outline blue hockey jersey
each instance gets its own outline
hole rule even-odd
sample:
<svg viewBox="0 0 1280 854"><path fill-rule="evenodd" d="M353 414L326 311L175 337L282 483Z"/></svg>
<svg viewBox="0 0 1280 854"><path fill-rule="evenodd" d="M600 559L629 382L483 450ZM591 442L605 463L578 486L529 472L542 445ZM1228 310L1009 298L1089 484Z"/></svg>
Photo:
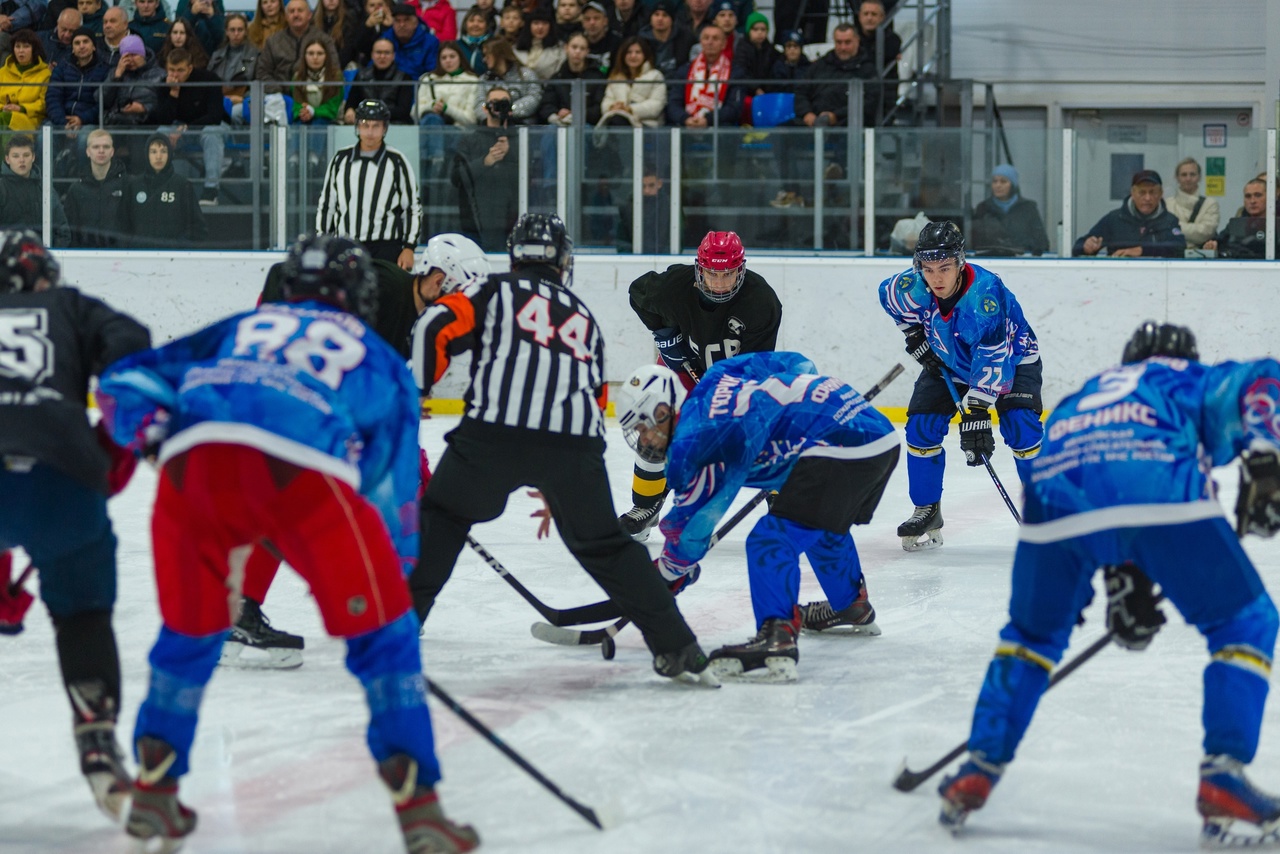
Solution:
<svg viewBox="0 0 1280 854"><path fill-rule="evenodd" d="M1117 366L1095 376L1059 404L1047 421L1043 451L1031 463L1024 522L1031 526L1074 516L1077 521L1056 525L1057 533L1077 535L1107 528L1186 521L1222 515L1215 498L1210 468L1224 465L1254 443L1280 448L1280 363L1270 359L1242 363L1226 362L1212 366L1178 359L1154 358L1141 362ZM1045 539L1033 530L1025 530L1022 539ZM1168 505L1188 505L1177 511Z"/></svg>
<svg viewBox="0 0 1280 854"><path fill-rule="evenodd" d="M823 456L848 459L874 456L893 448L900 442L890 422L844 381L821 375L809 359L794 352L760 352L725 359L712 365L684 402L668 453L665 476L677 494L674 505L660 525L667 542L662 556L670 564L686 567L704 556L715 527L742 486L780 489L800 457Z"/></svg>
<svg viewBox="0 0 1280 854"><path fill-rule="evenodd" d="M318 302L262 304L256 311L232 316L192 335L118 361L100 378L99 401L116 442L129 446L149 416L161 409L169 415L168 436L159 452L161 462L201 443L226 443L249 446L286 461L331 475L353 486L379 510L407 569L417 559L418 392L403 358L358 318Z"/></svg>
<svg viewBox="0 0 1280 854"><path fill-rule="evenodd" d="M991 403L1011 389L1017 365L1039 360L1038 342L1015 297L996 274L974 264L966 264L962 295L948 314L943 314L922 273L910 269L882 281L879 294L882 306L901 330L918 324L924 328L930 347L960 381L968 385L970 394Z"/></svg>

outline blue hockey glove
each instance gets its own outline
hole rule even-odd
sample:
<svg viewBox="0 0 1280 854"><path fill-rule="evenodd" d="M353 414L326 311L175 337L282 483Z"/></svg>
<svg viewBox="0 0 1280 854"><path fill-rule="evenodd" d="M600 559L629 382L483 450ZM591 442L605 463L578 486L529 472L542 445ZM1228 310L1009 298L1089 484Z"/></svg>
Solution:
<svg viewBox="0 0 1280 854"><path fill-rule="evenodd" d="M1116 644L1129 650L1138 651L1144 650L1166 622L1166 618L1158 607L1152 582L1135 564L1127 562L1121 565L1104 567L1104 580L1108 598L1106 619L1107 627L1113 634L1113 639Z"/></svg>
<svg viewBox="0 0 1280 854"><path fill-rule="evenodd" d="M665 552L654 560L654 565L673 594L679 594L682 590L695 583L700 576L701 570L699 563L686 564L668 556Z"/></svg>
<svg viewBox="0 0 1280 854"><path fill-rule="evenodd" d="M666 327L653 331L654 340L664 365L677 373L695 372L696 355L681 331L674 327Z"/></svg>
<svg viewBox="0 0 1280 854"><path fill-rule="evenodd" d="M995 446L990 413L987 404L970 398L967 405L967 410L961 417L960 431L961 447L966 457L966 461L969 466L984 465L995 451Z"/></svg>
<svg viewBox="0 0 1280 854"><path fill-rule="evenodd" d="M905 349L907 353L932 375L940 376L945 367L942 361L929 345L923 326L917 324L911 326L905 331L906 343Z"/></svg>
<svg viewBox="0 0 1280 854"><path fill-rule="evenodd" d="M1241 537L1250 533L1266 538L1272 537L1280 527L1280 455L1273 449L1242 452L1238 498L1236 506L1236 521L1237 535Z"/></svg>

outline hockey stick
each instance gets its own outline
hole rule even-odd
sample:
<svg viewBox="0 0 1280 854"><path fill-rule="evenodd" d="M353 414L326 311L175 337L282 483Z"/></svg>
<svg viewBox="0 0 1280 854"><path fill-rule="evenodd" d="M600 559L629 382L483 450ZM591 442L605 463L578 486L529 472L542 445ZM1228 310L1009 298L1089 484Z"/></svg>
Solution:
<svg viewBox="0 0 1280 854"><path fill-rule="evenodd" d="M630 622L624 618L605 628L582 630L559 629L544 623L535 623L531 628L534 637L545 642L568 646L601 644L603 657L612 660L614 651L612 639ZM708 548L712 547L749 514L766 496L766 491L762 490L715 533L709 542ZM880 393L904 371L900 363L894 365L884 376L863 395L864 400L870 401Z"/></svg>
<svg viewBox="0 0 1280 854"><path fill-rule="evenodd" d="M606 600L588 605L570 609L555 609L548 606L536 597L513 576L499 561L472 537L468 535L465 542L497 573L548 621L555 626L567 626L615 619L620 616L618 608L612 600Z"/></svg>
<svg viewBox="0 0 1280 854"><path fill-rule="evenodd" d="M981 459L998 491L1018 524L1022 523L1021 516L1009 496L987 456L983 455ZM943 369L942 376L955 405L962 417L967 414L961 401L954 383L948 371Z"/></svg>
<svg viewBox="0 0 1280 854"><path fill-rule="evenodd" d="M37 568L31 563L20 575L20 576L9 585L8 594L13 597L23 586L27 580Z"/></svg>
<svg viewBox="0 0 1280 854"><path fill-rule="evenodd" d="M599 830L604 830L604 826L594 810L566 794L553 782L527 761L432 680L427 678L426 683L431 693L444 703L469 726L559 799Z"/></svg>

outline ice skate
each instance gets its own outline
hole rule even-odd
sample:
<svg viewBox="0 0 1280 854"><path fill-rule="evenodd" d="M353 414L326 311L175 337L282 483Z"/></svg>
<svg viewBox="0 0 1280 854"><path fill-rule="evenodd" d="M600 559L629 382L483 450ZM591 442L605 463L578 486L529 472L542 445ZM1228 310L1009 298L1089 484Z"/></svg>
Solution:
<svg viewBox="0 0 1280 854"><path fill-rule="evenodd" d="M635 506L618 517L619 524L626 533L638 542L645 542L649 537L651 530L658 525L663 501L659 500L656 504L648 507Z"/></svg>
<svg viewBox="0 0 1280 854"><path fill-rule="evenodd" d="M100 811L116 824L120 821L124 806L133 786L133 782L125 767L123 756L115 735L116 714L114 699L106 695L106 689L101 680L93 679L69 684L68 689L74 712L73 733L80 758L81 771L89 785Z"/></svg>
<svg viewBox="0 0 1280 854"><path fill-rule="evenodd" d="M943 525L943 519L940 510L940 501L922 506L916 506L912 516L898 527L897 534L901 537L904 550L910 552L933 549L943 545L943 539L940 532Z"/></svg>
<svg viewBox="0 0 1280 854"><path fill-rule="evenodd" d="M302 666L302 651L306 643L303 637L274 629L255 600L244 597L241 615L224 644L219 664L223 666L257 669L293 669Z"/></svg>
<svg viewBox="0 0 1280 854"><path fill-rule="evenodd" d="M797 678L798 649L796 643L798 620L792 621L772 618L765 621L754 638L742 644L726 646L716 650L711 655L710 668L718 677L771 683L794 682Z"/></svg>
<svg viewBox="0 0 1280 854"><path fill-rule="evenodd" d="M1200 844L1205 848L1280 848L1280 798L1259 790L1245 776L1243 763L1227 754L1205 756L1200 767L1201 778L1196 806L1204 820ZM1232 829L1236 821L1246 822L1246 829Z"/></svg>
<svg viewBox="0 0 1280 854"><path fill-rule="evenodd" d="M826 599L800 606L802 617L802 626L805 630L819 632L840 629L841 633L865 636L878 636L882 632L875 622L875 610L869 601L864 578L860 584L858 595L851 605L840 611L835 611Z"/></svg>
<svg viewBox="0 0 1280 854"><path fill-rule="evenodd" d="M379 764L379 774L391 792L408 854L457 854L473 850L479 846L479 834L469 825L460 825L444 816L435 789L417 784L417 761L404 754L396 754Z"/></svg>
<svg viewBox="0 0 1280 854"><path fill-rule="evenodd" d="M709 666L709 659L695 640L676 653L659 653L654 656L654 670L661 676L692 684L700 684L707 687L720 688L720 683Z"/></svg>
<svg viewBox="0 0 1280 854"><path fill-rule="evenodd" d="M938 822L955 834L960 831L969 814L983 806L1003 771L1003 766L987 762L978 755L971 754L954 775L944 778L938 790L943 800Z"/></svg>
<svg viewBox="0 0 1280 854"><path fill-rule="evenodd" d="M145 736L138 740L136 747L139 760L138 775L126 824L126 832L138 842L135 850L164 854L170 854L180 849L186 837L194 831L197 823L197 814L178 800L178 781L167 774L177 756L170 745L156 738Z"/></svg>

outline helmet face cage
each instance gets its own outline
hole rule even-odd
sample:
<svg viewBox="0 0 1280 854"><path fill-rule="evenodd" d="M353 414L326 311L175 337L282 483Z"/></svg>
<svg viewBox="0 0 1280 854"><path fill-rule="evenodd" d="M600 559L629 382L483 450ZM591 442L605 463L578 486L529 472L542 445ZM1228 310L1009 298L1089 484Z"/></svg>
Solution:
<svg viewBox="0 0 1280 854"><path fill-rule="evenodd" d="M745 253L741 241L735 232L708 232L699 246L695 262L695 282L703 297L711 302L720 303L730 301L741 288L745 278ZM708 285L706 277L707 272L716 273L737 272L732 285L727 291L715 291Z"/></svg>
<svg viewBox="0 0 1280 854"><path fill-rule="evenodd" d="M562 273L562 281L566 286L571 282L573 242L564 223L556 214L526 213L521 215L509 234L507 246L512 268L521 264L543 264L558 268Z"/></svg>
<svg viewBox="0 0 1280 854"><path fill-rule="evenodd" d="M673 371L661 365L648 365L637 370L620 386L616 403L618 422L623 431L624 439L643 461L654 463L664 462L667 448L661 450L640 446L640 427L653 428L668 422L678 414L686 396L686 391Z"/></svg>
<svg viewBox="0 0 1280 854"><path fill-rule="evenodd" d="M320 234L302 238L291 247L285 262L281 284L282 291L289 301L312 299L328 303L371 324L375 321L378 309L377 280L367 253L361 245L350 238Z"/></svg>
<svg viewBox="0 0 1280 854"><path fill-rule="evenodd" d="M440 290L441 295L483 283L491 272L490 264L482 249L470 239L458 234L441 234L433 237L428 241L421 260L415 269L415 275L423 276L438 268L444 275Z"/></svg>
<svg viewBox="0 0 1280 854"><path fill-rule="evenodd" d="M1194 333L1188 327L1171 324L1159 324L1154 321L1146 321L1136 330L1124 348L1122 362L1126 364L1134 363L1156 356L1199 361L1200 357Z"/></svg>
<svg viewBox="0 0 1280 854"><path fill-rule="evenodd" d="M963 270L965 263L965 244L963 235L958 226L949 221L928 224L921 230L913 257L913 265L917 273L921 271L923 263L932 263L955 258L959 269Z"/></svg>
<svg viewBox="0 0 1280 854"><path fill-rule="evenodd" d="M26 229L0 232L0 275L4 276L0 284L0 292L32 292L43 278L52 286L58 286L60 279L60 266L34 231Z"/></svg>

